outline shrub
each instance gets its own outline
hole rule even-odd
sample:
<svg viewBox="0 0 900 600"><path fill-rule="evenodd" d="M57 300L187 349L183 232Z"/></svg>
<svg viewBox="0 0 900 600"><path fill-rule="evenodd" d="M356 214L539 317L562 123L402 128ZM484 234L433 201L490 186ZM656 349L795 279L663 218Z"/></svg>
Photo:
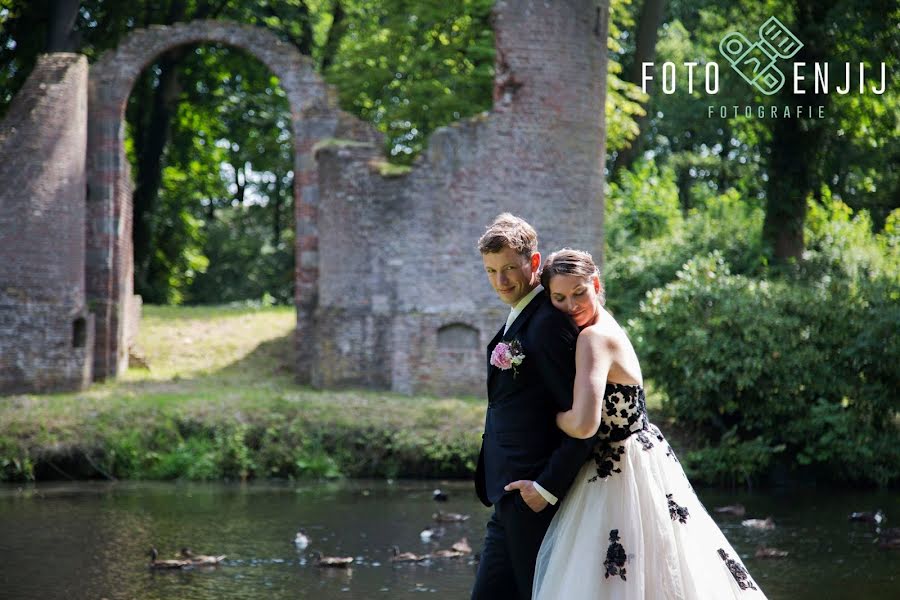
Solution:
<svg viewBox="0 0 900 600"><path fill-rule="evenodd" d="M636 163L632 169L621 171L619 183L611 183L607 194L605 228L607 246L614 252L627 248L640 240L651 239L672 233L681 224L682 215L680 210L678 192L673 171L668 167L659 169L653 160L644 160Z"/></svg>
<svg viewBox="0 0 900 600"><path fill-rule="evenodd" d="M857 281L885 276L897 279L900 275L900 228L900 208L887 217L884 231L876 236L872 236L873 224L868 211L862 210L854 214L851 208L839 199L832 196L828 188L823 186L821 202L809 201L805 223L805 245L804 260L798 266L798 275L810 281L825 278L839 277L852 281Z"/></svg>
<svg viewBox="0 0 900 600"><path fill-rule="evenodd" d="M754 279L732 273L721 251L689 260L671 283L650 292L641 306L640 318L629 323L646 374L666 390L675 416L713 445L768 444L770 449L784 448L786 460L795 467L807 467L826 477L884 485L898 480L900 470L896 396L900 347L895 334L900 319L895 282L884 278L859 281L836 277L811 285L804 281ZM766 465L749 452L743 471L757 476Z"/></svg>
<svg viewBox="0 0 900 600"><path fill-rule="evenodd" d="M605 271L605 283L609 309L627 318L637 314L641 302L650 290L663 286L674 279L677 272L692 257L718 250L737 273L752 274L761 272L764 266L761 239L763 211L742 201L733 189L709 199L702 206L691 210L685 220L675 226L665 235L651 239L630 238L633 244L620 250L608 249Z"/></svg>

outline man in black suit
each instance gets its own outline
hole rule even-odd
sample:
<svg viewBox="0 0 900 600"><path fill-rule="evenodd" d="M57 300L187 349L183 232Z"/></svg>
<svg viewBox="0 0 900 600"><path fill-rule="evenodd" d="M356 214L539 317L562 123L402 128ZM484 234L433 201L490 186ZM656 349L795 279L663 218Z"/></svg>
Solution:
<svg viewBox="0 0 900 600"><path fill-rule="evenodd" d="M570 318L554 308L539 284L540 255L537 251L537 234L527 222L506 212L498 216L478 242L488 279L502 301L511 308L507 321L488 346L488 404L483 441L475 478L478 499L495 510L490 518L471 600L530 599L537 552L557 506L591 452L592 441L569 438L556 427L555 413L571 409L575 367L574 356L578 330Z"/></svg>

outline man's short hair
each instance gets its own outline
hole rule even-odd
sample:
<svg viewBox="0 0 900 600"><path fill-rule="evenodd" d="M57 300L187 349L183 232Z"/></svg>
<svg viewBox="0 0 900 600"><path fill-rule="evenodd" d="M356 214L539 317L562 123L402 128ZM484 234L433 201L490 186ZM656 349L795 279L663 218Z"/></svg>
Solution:
<svg viewBox="0 0 900 600"><path fill-rule="evenodd" d="M478 241L478 248L481 254L500 252L505 247L511 248L524 257L530 258L533 253L537 251L538 243L537 234L534 228L525 220L510 213L503 213L497 216Z"/></svg>

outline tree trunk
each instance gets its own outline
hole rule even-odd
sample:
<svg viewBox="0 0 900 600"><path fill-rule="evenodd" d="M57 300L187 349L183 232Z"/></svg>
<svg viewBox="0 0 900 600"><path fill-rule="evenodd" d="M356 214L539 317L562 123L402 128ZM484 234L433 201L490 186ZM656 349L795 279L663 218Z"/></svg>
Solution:
<svg viewBox="0 0 900 600"><path fill-rule="evenodd" d="M76 20L78 15L80 0L50 0L49 9L46 48L46 52L72 52L78 49L78 36L74 30Z"/></svg>
<svg viewBox="0 0 900 600"><path fill-rule="evenodd" d="M149 70L141 75L145 91L144 107L137 107L138 113L135 123L135 150L137 165L133 198L133 232L135 283L136 293L141 294L147 289L152 255L153 232L151 223L152 215L157 203L162 179L162 158L169 135L171 118L176 108L180 91L177 80L177 67L185 52L184 48L176 48L160 56L156 64L160 70L157 86L150 92L152 77ZM167 25L183 20L185 16L185 0L172 0L162 20ZM148 25L155 21L153 8L163 8L148 2L145 17Z"/></svg>
<svg viewBox="0 0 900 600"><path fill-rule="evenodd" d="M301 2L299 8L302 39L299 41L298 48L301 53L308 56L312 56L313 42L313 33L310 13L307 2Z"/></svg>
<svg viewBox="0 0 900 600"><path fill-rule="evenodd" d="M273 201L273 247L277 247L281 239L282 223L282 209L283 203L281 193L282 193L281 178L280 176L276 174L276 179L274 184Z"/></svg>
<svg viewBox="0 0 900 600"><path fill-rule="evenodd" d="M665 9L666 0L645 0L642 7L637 28L635 42L635 52L632 64L629 70L627 80L637 85L641 84L641 63L646 62L653 62L656 54L655 50L658 37L658 30L662 22ZM641 137L640 132L629 147L622 148L613 165L613 177L620 168L627 169L639 155ZM644 131L649 121L649 117L646 115L637 117L636 122L640 131Z"/></svg>
<svg viewBox="0 0 900 600"><path fill-rule="evenodd" d="M792 258L800 260L804 249L803 229L806 210L806 198L810 190L810 166L801 158L808 153L808 136L801 128L799 119L774 119L767 188L766 209L762 235L770 249L775 263L783 263Z"/></svg>
<svg viewBox="0 0 900 600"><path fill-rule="evenodd" d="M334 61L342 38L346 30L345 14L340 0L335 0L332 13L333 17L333 21L328 33L326 41L322 50L321 69L323 73L327 72Z"/></svg>
<svg viewBox="0 0 900 600"><path fill-rule="evenodd" d="M785 106L791 110L792 117L772 119L772 133L766 194L766 212L763 227L763 240L768 247L775 263L785 263L791 260L801 260L804 249L804 225L808 195L817 193L821 178L817 152L823 138L822 124L818 119L800 117L794 112L798 103L794 95L792 74L788 65L785 69L786 82L775 102L781 111ZM796 23L791 29L805 44L793 60L807 63L824 62L831 53L826 20L831 3L806 0L796 0ZM813 114L817 114L819 106L827 107L827 94L814 94L809 77L803 104L812 107Z"/></svg>
<svg viewBox="0 0 900 600"><path fill-rule="evenodd" d="M300 37L291 35L287 29L283 29L283 33L288 36L290 42L304 55L311 56L314 42L311 18L308 6L306 2L301 2L298 7L298 15L297 19L300 24ZM284 18L273 5L269 4L264 6L269 15L277 18L283 23L287 23L292 20Z"/></svg>
<svg viewBox="0 0 900 600"><path fill-rule="evenodd" d="M152 214L156 207L162 180L162 158L169 135L171 118L176 109L179 92L177 77L177 65L183 55L182 51L175 50L163 55L157 64L160 68L159 83L152 93L152 102L148 117L141 128L140 136L134 141L138 142L136 183L133 198L133 230L135 273L135 286L140 294L147 284L147 276L152 255L151 249L153 237L151 222Z"/></svg>

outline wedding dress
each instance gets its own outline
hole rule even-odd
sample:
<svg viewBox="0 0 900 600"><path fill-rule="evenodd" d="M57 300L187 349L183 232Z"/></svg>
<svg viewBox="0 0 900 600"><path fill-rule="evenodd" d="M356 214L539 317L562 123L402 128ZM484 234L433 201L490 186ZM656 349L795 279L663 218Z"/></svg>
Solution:
<svg viewBox="0 0 900 600"><path fill-rule="evenodd" d="M758 584L753 580L737 554L699 501L676 457L660 430L648 421L643 387L636 385L608 384L604 393L603 417L592 459L580 471L548 529L538 555L533 590L533 600L681 600L766 599Z"/></svg>

